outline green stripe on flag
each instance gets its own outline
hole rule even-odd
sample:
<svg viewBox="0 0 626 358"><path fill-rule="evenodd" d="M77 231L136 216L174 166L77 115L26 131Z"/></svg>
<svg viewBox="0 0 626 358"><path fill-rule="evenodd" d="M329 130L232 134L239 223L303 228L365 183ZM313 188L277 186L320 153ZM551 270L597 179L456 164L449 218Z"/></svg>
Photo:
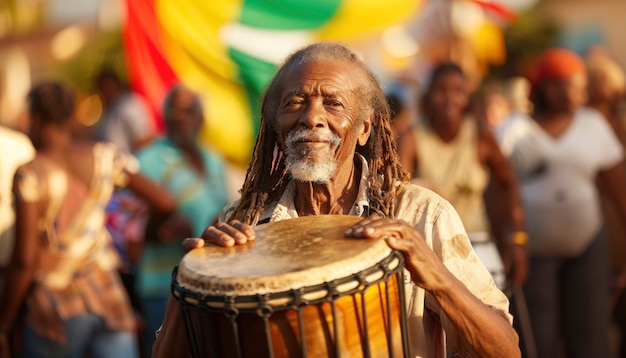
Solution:
<svg viewBox="0 0 626 358"><path fill-rule="evenodd" d="M240 23L248 26L266 29L289 30L302 30L315 29L325 24L335 13L339 8L341 0L317 0L313 1L303 0L245 0L242 7Z"/></svg>
<svg viewBox="0 0 626 358"><path fill-rule="evenodd" d="M251 110L254 127L254 138L258 132L260 116L261 97L265 88L269 83L278 68L275 64L264 61L232 48L229 48L229 54L232 60L238 65L240 80L244 83Z"/></svg>

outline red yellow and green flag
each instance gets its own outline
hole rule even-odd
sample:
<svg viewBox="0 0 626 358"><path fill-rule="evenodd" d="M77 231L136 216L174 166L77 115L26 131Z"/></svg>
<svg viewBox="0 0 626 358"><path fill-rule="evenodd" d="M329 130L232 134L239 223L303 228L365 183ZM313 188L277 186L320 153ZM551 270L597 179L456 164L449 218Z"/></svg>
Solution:
<svg viewBox="0 0 626 358"><path fill-rule="evenodd" d="M245 164L249 158L258 126L260 96L276 69L277 64L292 51L314 41L335 40L349 44L377 34L386 27L407 21L422 4L422 0L210 0L125 0L126 15L123 27L128 72L132 87L147 99L157 115L165 92L174 84L181 82L198 92L205 104L205 123L201 136L203 141L215 148L233 163ZM162 129L162 123L157 119L157 125Z"/></svg>

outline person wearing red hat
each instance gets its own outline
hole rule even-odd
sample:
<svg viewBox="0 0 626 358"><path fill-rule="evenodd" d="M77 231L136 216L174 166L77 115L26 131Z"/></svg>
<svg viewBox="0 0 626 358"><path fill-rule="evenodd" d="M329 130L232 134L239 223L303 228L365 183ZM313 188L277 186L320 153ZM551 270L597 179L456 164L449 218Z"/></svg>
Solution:
<svg viewBox="0 0 626 358"><path fill-rule="evenodd" d="M622 146L612 130L600 113L584 106L587 99L587 80L585 64L577 54L565 49L554 48L545 51L536 64L534 74L531 78L532 87L531 98L534 108L531 118L517 121L508 127L502 137L502 143L511 148L509 159L520 183L526 216L529 239L530 273L524 289L539 357L558 357L560 347L564 347L567 357L610 357L608 308L609 276L607 241L595 178L605 185L622 219L626 219L626 196L621 187L626 184L626 179L620 165L624 156Z"/></svg>

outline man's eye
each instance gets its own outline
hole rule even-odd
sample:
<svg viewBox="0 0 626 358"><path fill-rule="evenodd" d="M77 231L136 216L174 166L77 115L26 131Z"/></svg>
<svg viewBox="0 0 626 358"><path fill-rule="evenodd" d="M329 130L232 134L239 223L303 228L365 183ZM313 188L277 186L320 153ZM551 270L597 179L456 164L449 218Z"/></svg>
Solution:
<svg viewBox="0 0 626 358"><path fill-rule="evenodd" d="M326 105L333 107L342 107L342 103L338 101L328 101L327 100Z"/></svg>
<svg viewBox="0 0 626 358"><path fill-rule="evenodd" d="M302 105L304 101L301 99L294 99L287 101L285 104L285 106L297 106Z"/></svg>

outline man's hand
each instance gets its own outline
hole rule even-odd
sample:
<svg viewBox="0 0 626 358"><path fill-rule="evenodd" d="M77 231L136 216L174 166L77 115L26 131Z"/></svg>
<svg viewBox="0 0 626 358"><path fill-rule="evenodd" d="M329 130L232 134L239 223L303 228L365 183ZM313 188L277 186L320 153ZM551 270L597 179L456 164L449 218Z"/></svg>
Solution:
<svg viewBox="0 0 626 358"><path fill-rule="evenodd" d="M227 247L244 244L255 239L255 233L252 227L237 220L234 220L229 223L220 223L207 227L203 233L201 238L188 238L183 241L183 247L186 252L190 251L193 249L205 246L206 243L212 243L216 245Z"/></svg>
<svg viewBox="0 0 626 358"><path fill-rule="evenodd" d="M428 247L420 233L405 221L386 218L381 217L377 215L372 215L346 230L346 236L357 238L366 238L370 239L379 238L383 238L387 241L388 246L403 253L406 263L406 267L411 273L412 279L415 284L429 291L436 289L442 282L443 277L450 274L441 261L432 250Z"/></svg>

